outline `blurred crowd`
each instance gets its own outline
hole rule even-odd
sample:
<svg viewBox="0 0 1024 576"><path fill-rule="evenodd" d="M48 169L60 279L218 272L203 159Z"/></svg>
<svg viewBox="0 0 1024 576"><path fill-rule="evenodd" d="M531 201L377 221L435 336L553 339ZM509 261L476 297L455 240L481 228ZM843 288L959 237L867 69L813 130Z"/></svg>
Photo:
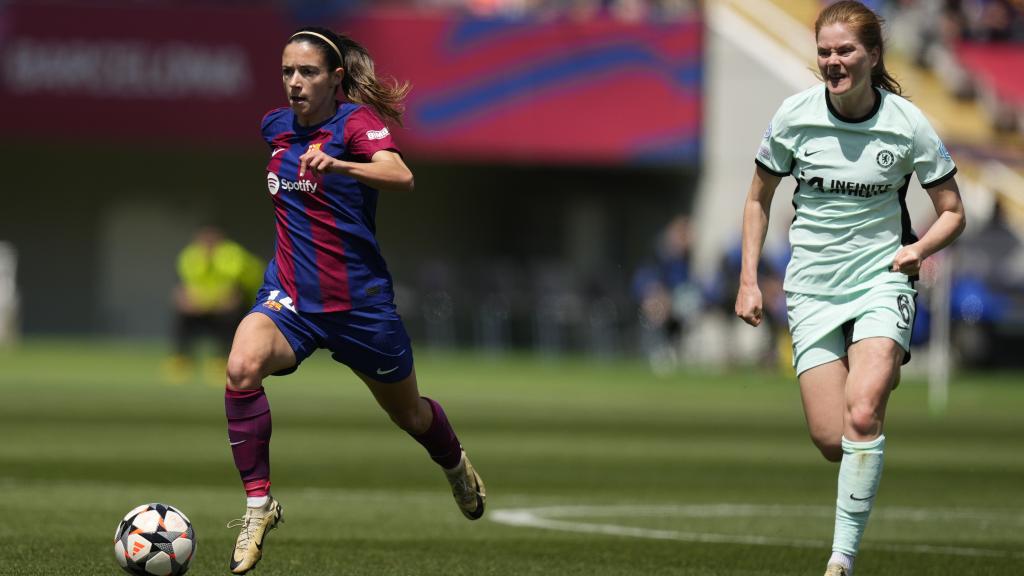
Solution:
<svg viewBox="0 0 1024 576"><path fill-rule="evenodd" d="M724 251L712 276L703 279L691 273L692 230L688 216L678 215L656 233L651 258L636 269L632 279L632 299L637 311L638 346L655 372L666 373L685 367L708 367L759 364L790 372L792 359L783 281L790 254L766 249L759 264L759 286L763 294L764 316L762 325L754 330L734 316L734 303L738 288L741 258L739 238ZM991 217L960 239L951 248L926 261L918 284L917 311L910 345L919 351L931 349L936 313L945 314L949 322L953 361L958 365L979 368L1020 366L1022 361L1019 351L1024 344L1024 239L1012 230L999 203L993 205ZM939 313L936 302L948 302L948 308ZM918 227L919 234L926 230L926 225Z"/></svg>
<svg viewBox="0 0 1024 576"><path fill-rule="evenodd" d="M480 16L497 16L517 18L546 19L568 18L575 20L586 20L602 18L610 18L626 21L649 21L653 20L670 21L684 18L694 13L700 6L699 0L407 0L399 3L461 10Z"/></svg>
<svg viewBox="0 0 1024 576"><path fill-rule="evenodd" d="M216 4L241 7L270 6L306 17L331 17L350 11L371 8L406 8L418 10L440 10L469 14L477 16L546 21L564 19L582 21L606 18L629 22L650 21L674 21L686 18L698 12L703 0L120 0L123 5L203 5ZM68 2L93 3L96 0L64 0Z"/></svg>
<svg viewBox="0 0 1024 576"><path fill-rule="evenodd" d="M952 42L962 40L987 42L1024 41L1024 0L879 0L864 2L890 19L909 18L916 22L925 33L943 42Z"/></svg>
<svg viewBox="0 0 1024 576"><path fill-rule="evenodd" d="M944 34L951 38L985 42L1024 41L1024 0L944 0L941 15Z"/></svg>
<svg viewBox="0 0 1024 576"><path fill-rule="evenodd" d="M652 257L635 271L632 281L632 294L638 308L640 346L655 372L668 372L686 365L712 365L755 364L788 366L790 345L786 329L786 308L782 283L789 254L766 251L759 265L759 279L765 309L764 322L758 331L752 330L735 317L734 309L741 264L741 250L739 237L722 255L711 278L699 278L691 272L692 225L687 215L676 215L656 235Z"/></svg>
<svg viewBox="0 0 1024 576"><path fill-rule="evenodd" d="M1024 0L888 0L881 8L889 23L890 45L911 56L918 66L932 70L949 91L962 99L978 99L990 117L994 128L1002 132L1024 132L1024 85L1018 75L1013 74L1024 61Z"/></svg>

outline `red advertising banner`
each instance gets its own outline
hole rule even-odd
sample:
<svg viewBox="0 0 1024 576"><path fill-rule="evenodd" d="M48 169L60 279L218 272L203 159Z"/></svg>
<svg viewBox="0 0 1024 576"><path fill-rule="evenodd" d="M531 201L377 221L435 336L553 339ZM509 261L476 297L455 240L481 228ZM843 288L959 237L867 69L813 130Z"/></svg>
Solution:
<svg viewBox="0 0 1024 576"><path fill-rule="evenodd" d="M471 158L548 163L600 162L605 163L699 163L702 80L702 24L699 19L668 23L630 23L609 19L541 22L422 16L418 17L360 18L350 22L384 70L415 85L408 102L408 134L402 134L402 142L431 154Z"/></svg>
<svg viewBox="0 0 1024 576"><path fill-rule="evenodd" d="M407 153L450 160L547 163L655 163L696 164L699 160L702 69L702 23L698 20L644 25L610 20L533 22L526 20L481 19L448 14L374 11L339 17L327 24L365 44L376 61L378 72L413 83L404 126L396 135ZM258 141L258 121L267 110L286 104L277 69L284 41L298 25L293 18L270 7L142 6L133 3L116 9L86 4L16 3L0 9L0 91L4 133L22 138L94 143L111 141L193 143L201 145Z"/></svg>
<svg viewBox="0 0 1024 576"><path fill-rule="evenodd" d="M136 144L157 141L227 142L259 138L258 123L264 111L282 101L276 70L282 43L289 30L276 13L268 10L188 7L174 10L131 5L114 9L81 5L58 5L46 3L38 5L17 4L5 9L2 40L2 86L0 102L4 110L4 130L27 138L64 139L88 143L129 139Z"/></svg>

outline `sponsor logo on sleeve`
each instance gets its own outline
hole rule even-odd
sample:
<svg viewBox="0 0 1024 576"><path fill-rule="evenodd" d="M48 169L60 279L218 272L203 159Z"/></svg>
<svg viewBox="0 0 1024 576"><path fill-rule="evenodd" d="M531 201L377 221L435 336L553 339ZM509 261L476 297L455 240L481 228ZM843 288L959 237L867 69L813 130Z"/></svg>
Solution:
<svg viewBox="0 0 1024 576"><path fill-rule="evenodd" d="M938 153L940 157L948 161L952 160L951 156L944 144L940 140L938 147Z"/></svg>
<svg viewBox="0 0 1024 576"><path fill-rule="evenodd" d="M369 140L380 140L390 136L389 129L386 127L380 130L370 130L366 132L366 135Z"/></svg>
<svg viewBox="0 0 1024 576"><path fill-rule="evenodd" d="M772 134L772 125L770 122L763 134L762 139L764 140L768 140L771 138Z"/></svg>

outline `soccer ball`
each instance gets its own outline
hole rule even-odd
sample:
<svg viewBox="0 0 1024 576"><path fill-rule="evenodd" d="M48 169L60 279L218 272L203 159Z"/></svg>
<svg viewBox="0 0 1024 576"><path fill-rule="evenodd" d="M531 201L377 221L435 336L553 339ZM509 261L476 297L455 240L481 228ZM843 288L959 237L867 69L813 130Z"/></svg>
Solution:
<svg viewBox="0 0 1024 576"><path fill-rule="evenodd" d="M196 548L195 533L189 520L182 512L172 506L156 503L139 506L130 511L119 523L114 536L114 555L119 565L128 573L139 576L180 576L187 572Z"/></svg>

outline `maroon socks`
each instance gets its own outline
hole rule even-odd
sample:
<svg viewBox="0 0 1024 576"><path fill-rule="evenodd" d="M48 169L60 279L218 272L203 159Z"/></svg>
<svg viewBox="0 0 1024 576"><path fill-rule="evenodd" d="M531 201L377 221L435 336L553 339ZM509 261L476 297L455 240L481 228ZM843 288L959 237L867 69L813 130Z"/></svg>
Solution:
<svg viewBox="0 0 1024 576"><path fill-rule="evenodd" d="M266 496L269 492L270 478L269 444L272 430L270 406L263 387L253 390L238 391L229 389L225 390L225 408L228 424L228 436L235 463L244 485L248 497ZM452 469L460 464L462 447L440 404L429 398L424 397L431 407L433 417L430 427L420 435L410 435L426 449L432 459L443 468Z"/></svg>
<svg viewBox="0 0 1024 576"><path fill-rule="evenodd" d="M452 469L459 465L461 458L462 447L440 404L429 398L423 397L431 406L433 417L430 427L423 433L419 435L409 434L426 449L432 459L443 468Z"/></svg>
<svg viewBox="0 0 1024 576"><path fill-rule="evenodd" d="M236 467L239 471L248 497L267 496L270 484L269 444L272 430L270 408L263 386L257 389L240 391L225 389L225 409L228 422L228 436Z"/></svg>

